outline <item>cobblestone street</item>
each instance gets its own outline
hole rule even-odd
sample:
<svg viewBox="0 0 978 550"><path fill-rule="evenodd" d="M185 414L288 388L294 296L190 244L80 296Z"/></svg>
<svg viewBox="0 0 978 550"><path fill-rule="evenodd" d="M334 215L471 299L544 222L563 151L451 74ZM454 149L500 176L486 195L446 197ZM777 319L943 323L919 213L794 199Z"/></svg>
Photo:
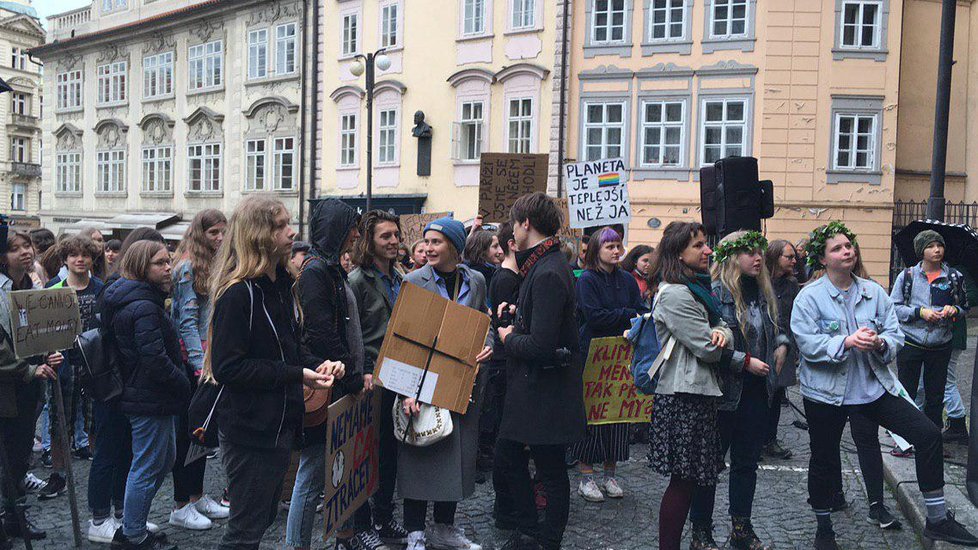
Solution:
<svg viewBox="0 0 978 550"><path fill-rule="evenodd" d="M572 476L573 488L571 514L564 545L567 550L632 550L656 548L658 504L666 484L665 479L646 468L645 445L634 445L630 462L619 468L620 478L626 492L625 499L598 504L586 503L576 495L576 479ZM784 409L780 434L786 446L794 452L794 457L786 461L764 461L759 472L753 522L761 538L779 548L807 549L811 547L816 524L807 502L808 435L791 424L799 416L791 409ZM847 498L854 504L849 510L833 515L841 546L848 549L893 549L907 550L920 547L917 536L905 527L902 531L881 531L865 522L867 505L853 445L847 434L843 441L843 477ZM464 525L469 536L489 550L500 548L506 536L492 526L492 483L479 485L475 496L459 506L460 524ZM215 548L224 530L224 522L218 522L210 531L192 532L166 526L173 486L168 478L155 502L150 519L163 527L170 538L183 549ZM41 527L48 530L49 538L36 544L35 548L65 549L71 546L70 516L67 497L41 503L34 515ZM723 545L729 533L729 523L726 519L726 478L723 474L718 492L716 539ZM89 517L85 501L88 462L75 461L78 492L84 532ZM206 488L212 495L219 495L224 483L219 459L208 462ZM286 515L283 511L265 539L262 548L283 548ZM906 526L905 521L888 491L887 504ZM45 479L49 471L39 468L33 472ZM314 534L314 541L322 541L320 526ZM792 402L800 404L800 397L792 391ZM85 548L98 548L85 540ZM323 542L317 542L313 547L324 548Z"/></svg>

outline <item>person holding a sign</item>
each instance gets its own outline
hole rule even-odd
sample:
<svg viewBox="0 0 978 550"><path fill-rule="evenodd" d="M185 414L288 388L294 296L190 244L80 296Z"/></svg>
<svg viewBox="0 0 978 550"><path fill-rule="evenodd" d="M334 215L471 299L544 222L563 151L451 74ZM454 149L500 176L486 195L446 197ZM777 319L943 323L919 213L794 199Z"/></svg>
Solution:
<svg viewBox="0 0 978 550"><path fill-rule="evenodd" d="M917 479L926 507L925 537L967 546L978 546L978 539L947 512L944 495L943 446L941 430L916 407L887 365L894 360L904 344L904 336L892 301L882 287L853 274L857 253L854 246L856 235L840 222L835 221L813 230L808 247L808 262L813 268L825 267L825 276L804 286L796 299L790 324L800 353L801 390L809 426L811 453L808 483L810 499L817 521L815 549L838 549L832 524L831 513L837 489L842 486L840 452L840 441L848 416L858 412L914 445Z"/></svg>
<svg viewBox="0 0 978 550"><path fill-rule="evenodd" d="M576 284L578 314L581 322L580 341L582 355L589 355L592 338L619 336L630 327L630 320L646 310L639 288L631 274L618 267L623 250L621 235L610 227L604 227L592 235L584 263L585 269ZM616 463L629 460L629 423L589 425L587 437L572 448L572 455L579 463L581 478L577 492L585 501L602 503L606 498L622 498L624 494L616 476ZM595 479L595 463L603 464L604 477L600 484Z"/></svg>
<svg viewBox="0 0 978 550"><path fill-rule="evenodd" d="M11 304L9 295L10 291L34 289L29 272L34 261L34 250L27 232L11 231L5 242L0 242L0 452L5 453L0 459L0 494L2 494L3 524L0 528L0 547L4 543L7 535L35 540L45 538L47 533L37 527L26 514L27 493L22 482L30 467L36 421L43 396L42 380L54 380L63 361L60 353L49 355L44 362L18 359L15 353L13 341L14 328L11 322Z"/></svg>
<svg viewBox="0 0 978 550"><path fill-rule="evenodd" d="M468 539L462 528L454 526L458 502L472 495L475 489L476 459L478 451L482 377L480 376L472 393L472 401L464 415L450 412L454 429L446 439L427 447L416 447L404 442L399 444L397 484L404 499L404 527L409 532L407 550L424 550L427 546L457 550L481 550L481 546ZM486 311L486 285L483 276L460 262L465 243L465 230L462 223L449 216L430 222L425 228L424 235L428 260L425 267L406 276L405 281L448 299L480 311ZM402 399L403 411L409 416L419 414L422 404L412 397ZM492 358L492 348L487 345L476 359L479 364ZM433 502L435 524L426 529L428 502Z"/></svg>
<svg viewBox="0 0 978 550"><path fill-rule="evenodd" d="M723 456L730 450L729 512L732 524L730 546L742 550L761 550L769 548L760 541L753 528L751 518L756 482L757 465L767 436L766 428L770 413L770 406L777 388L777 377L784 365L790 345L789 337L778 329L777 300L764 259L767 241L759 231L738 231L724 237L714 250L712 272L712 291L718 302L721 315L734 334L733 363L743 365L743 372L721 371L722 398L717 418ZM713 537L713 516L716 486L699 486L694 493L690 517L693 526L692 545L694 549L712 550L717 547Z"/></svg>
<svg viewBox="0 0 978 550"><path fill-rule="evenodd" d="M294 280L287 267L295 231L290 227L291 215L280 200L257 193L239 203L230 219L226 235L213 266L210 295L214 303L210 337L201 383L221 383L223 389L217 400L216 418L222 458L229 484L230 518L218 549L225 550L258 549L265 532L274 522L293 448L302 436L304 411L302 387L325 390L332 387L335 379L344 377L344 364L312 357L300 342L302 312L296 308L293 292Z"/></svg>

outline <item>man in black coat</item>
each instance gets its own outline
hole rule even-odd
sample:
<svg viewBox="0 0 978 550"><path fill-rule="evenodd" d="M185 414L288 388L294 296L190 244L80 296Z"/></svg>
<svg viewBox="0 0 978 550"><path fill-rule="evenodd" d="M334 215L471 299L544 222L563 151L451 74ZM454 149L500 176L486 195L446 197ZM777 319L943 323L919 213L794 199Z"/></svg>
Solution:
<svg viewBox="0 0 978 550"><path fill-rule="evenodd" d="M519 293L514 325L498 328L499 338L503 341L508 358L507 387L502 422L495 452L494 474L505 480L506 490L496 499L496 526L517 531L504 548L514 550L541 548L559 550L568 516L570 492L564 457L567 445L583 438L586 433L586 417L583 397L582 364L576 315L574 277L561 252L559 238L553 237L561 228L562 214L554 201L542 192L521 197L512 207L511 220L514 226L514 238L519 250L517 261L524 280ZM524 446L528 447L546 491L548 502L544 524L537 526L533 491Z"/></svg>

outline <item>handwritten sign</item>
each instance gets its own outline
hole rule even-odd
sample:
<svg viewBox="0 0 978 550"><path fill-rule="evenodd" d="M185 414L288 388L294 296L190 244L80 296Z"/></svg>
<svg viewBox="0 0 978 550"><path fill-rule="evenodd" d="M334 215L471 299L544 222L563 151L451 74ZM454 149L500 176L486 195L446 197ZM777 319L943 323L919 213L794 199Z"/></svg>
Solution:
<svg viewBox="0 0 978 550"><path fill-rule="evenodd" d="M568 203L570 218L570 228L582 228L619 224L627 225L631 218L631 209L627 184L628 173L623 158L589 161L564 165L568 188Z"/></svg>
<svg viewBox="0 0 978 550"><path fill-rule="evenodd" d="M425 226L432 221L452 215L452 212L437 212L433 213L406 214L400 216L401 236L401 241L409 247L419 240L423 239L423 231Z"/></svg>
<svg viewBox="0 0 978 550"><path fill-rule="evenodd" d="M633 352L630 343L623 337L592 338L584 373L584 393L588 425L620 423L638 423L649 422L651 417L653 398L639 393L636 389L630 368Z"/></svg>
<svg viewBox="0 0 978 550"><path fill-rule="evenodd" d="M583 237L583 230L578 228L572 228L569 224L570 218L567 198L556 198L555 200L562 212L563 216L563 222L557 236L559 236L562 242L568 242L577 245Z"/></svg>
<svg viewBox="0 0 978 550"><path fill-rule="evenodd" d="M72 348L76 337L81 331L79 303L75 291L70 288L20 291L10 292L11 307L10 312L15 352L18 358L23 358Z"/></svg>
<svg viewBox="0 0 978 550"><path fill-rule="evenodd" d="M535 192L546 192L548 175L548 154L483 153L480 158L479 214L483 216L484 222L491 223L509 221L511 207L521 196Z"/></svg>
<svg viewBox="0 0 978 550"><path fill-rule="evenodd" d="M381 392L373 391L344 397L329 407L327 426L327 450L325 500L323 513L324 521L324 541L329 539L367 500L379 487L379 458L378 454L380 414L385 413L381 409Z"/></svg>

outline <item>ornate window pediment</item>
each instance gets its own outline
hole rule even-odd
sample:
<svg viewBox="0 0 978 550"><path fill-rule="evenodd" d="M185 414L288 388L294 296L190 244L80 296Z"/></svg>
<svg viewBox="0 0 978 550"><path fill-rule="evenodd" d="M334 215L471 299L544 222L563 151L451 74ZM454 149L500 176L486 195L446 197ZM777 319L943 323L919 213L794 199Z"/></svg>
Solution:
<svg viewBox="0 0 978 550"><path fill-rule="evenodd" d="M82 130L70 123L64 123L54 133L56 140L56 149L65 151L78 150L82 149Z"/></svg>
<svg viewBox="0 0 978 550"><path fill-rule="evenodd" d="M118 119L107 119L98 122L95 126L94 130L98 136L98 149L105 150L120 149L124 149L126 146L128 130L128 126Z"/></svg>
<svg viewBox="0 0 978 550"><path fill-rule="evenodd" d="M145 115L138 125L142 130L144 145L159 145L169 143L173 143L173 128L176 122L167 115L159 113L153 113Z"/></svg>
<svg viewBox="0 0 978 550"><path fill-rule="evenodd" d="M183 120L189 126L188 141L195 142L202 142L219 141L223 140L223 130L222 123L224 119L224 115L220 114L205 106L200 106L192 114Z"/></svg>

